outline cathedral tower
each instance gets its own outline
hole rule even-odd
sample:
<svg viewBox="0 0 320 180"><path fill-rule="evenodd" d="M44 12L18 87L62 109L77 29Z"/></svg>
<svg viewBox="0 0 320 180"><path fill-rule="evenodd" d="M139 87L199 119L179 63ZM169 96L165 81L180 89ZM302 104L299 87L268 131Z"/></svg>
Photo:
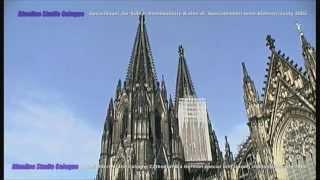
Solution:
<svg viewBox="0 0 320 180"><path fill-rule="evenodd" d="M179 133L182 140L184 153L185 167L190 166L217 165L222 165L222 156L215 133L212 128L211 122L208 114L205 100L197 97L195 89L192 82L190 73L186 61L184 49L181 44L178 48L179 58L176 83L175 108L178 114ZM199 169L185 168L186 178L204 179L219 178L222 176L222 171L212 168L207 170ZM203 132L199 134L200 131Z"/></svg>
<svg viewBox="0 0 320 180"><path fill-rule="evenodd" d="M126 76L124 81L119 80L117 85L114 99L110 100L102 136L101 145L101 152L99 162L99 167L96 180L182 180L187 178L193 178L194 174L186 175L184 170L185 160L184 147L188 145L182 143L179 125L178 106L177 101L179 98L190 97L195 97L195 91L192 85L190 74L184 58L183 46L179 46L179 60L176 91L176 100L175 105L172 100L171 95L168 101L166 85L163 75L161 81L158 81L156 73L150 45L145 23L145 17L142 13L139 17L138 27ZM212 131L210 121L206 121L205 125L209 131L201 134L207 136L208 144L210 151L208 154L212 157L209 162L211 164L219 163L222 159L217 140L213 130ZM209 173L203 173L207 176L214 176L215 171ZM208 117L207 112L204 117Z"/></svg>

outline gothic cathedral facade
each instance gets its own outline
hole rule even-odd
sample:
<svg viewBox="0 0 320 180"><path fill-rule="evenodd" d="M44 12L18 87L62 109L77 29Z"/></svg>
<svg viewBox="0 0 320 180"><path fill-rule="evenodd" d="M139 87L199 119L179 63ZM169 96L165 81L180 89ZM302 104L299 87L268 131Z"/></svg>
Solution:
<svg viewBox="0 0 320 180"><path fill-rule="evenodd" d="M199 156L205 152L197 151L198 156L185 155L183 141L179 132L178 112L179 99L197 99L196 93L192 83L190 73L187 66L183 48L180 44L178 51L179 57L175 97L173 101L171 95L168 97L164 78L159 82L157 78L153 59L146 28L144 15L139 15L139 23L128 68L126 79L123 83L119 80L116 90L115 98L110 100L101 142L101 152L99 162L99 167L96 180L161 180L208 179L221 179L223 172L215 169L204 170L200 168L192 168L192 166L211 165L221 164L223 158L218 143L215 133L212 129L210 120L206 119L204 128L208 129L207 134L204 134L206 138L202 145L206 147L206 153L209 155L205 157ZM192 161L185 161L185 159L191 159ZM188 170L184 169L189 164ZM205 117L209 116L206 112Z"/></svg>
<svg viewBox="0 0 320 180"><path fill-rule="evenodd" d="M242 63L243 77L244 103L248 118L248 126L250 131L250 135L242 145L238 154L234 161L230 162L233 166L233 179L260 179L264 180L271 179L287 180L312 179L316 179L316 50L309 43L298 25L299 34L302 46L302 54L304 61L305 71L282 53L281 50L276 51L275 41L269 34L266 39L270 52L268 59L263 91L263 95L259 96L252 79L251 79L244 63ZM238 168L236 167L247 167L249 168Z"/></svg>
<svg viewBox="0 0 320 180"><path fill-rule="evenodd" d="M271 51L266 71L264 92L260 97L244 63L242 63L243 77L244 103L248 118L248 126L250 130L250 134L234 158L226 136L225 153L224 158L219 147L217 138L211 124L205 105L198 100L187 65L183 48L180 44L178 51L178 69L177 73L175 99L168 95L164 79L158 81L146 28L144 15L139 15L139 23L128 68L126 77L123 83L119 80L116 90L115 97L110 99L101 142L101 149L98 172L95 180L209 180L220 179L227 180L256 179L261 180L276 179L280 180L293 179L315 179L315 161L316 93L316 51L306 39L301 29L300 36L305 67L304 72L291 60L275 48L275 41L269 34L267 38L267 45ZM199 114L199 111L191 112L181 106L191 101L199 106L204 105L201 111L202 123L198 126L208 130L198 131L195 126L189 126L191 117L184 114ZM201 137L201 142L193 143L195 136L193 132L198 132L196 137ZM219 168L192 168L205 166L217 167ZM288 168L302 165L303 168Z"/></svg>

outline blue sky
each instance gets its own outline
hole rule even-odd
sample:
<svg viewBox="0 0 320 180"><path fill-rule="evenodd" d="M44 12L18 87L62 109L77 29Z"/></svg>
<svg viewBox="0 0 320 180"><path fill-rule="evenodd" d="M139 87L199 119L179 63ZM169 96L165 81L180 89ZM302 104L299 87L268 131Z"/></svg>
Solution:
<svg viewBox="0 0 320 180"><path fill-rule="evenodd" d="M101 136L108 100L115 95L115 89L118 79L124 79L132 48L138 21L137 16L88 16L89 11L112 11L116 10L131 11L249 11L305 11L307 15L301 16L146 16L146 23L158 77L164 76L169 93L174 95L174 91L178 58L178 44L184 45L187 62L198 96L206 98L211 121L219 140L220 148L224 151L224 136L228 135L232 150L236 153L237 147L248 134L247 121L243 101L241 62L244 61L252 78L261 94L269 50L265 45L265 36L270 33L276 41L276 48L288 55L299 65L303 65L301 47L295 22L299 21L309 42L315 46L315 1L308 0L300 1L244 1L240 2L232 1L225 2L219 1L176 1L172 2L148 1L129 2L99 1L24 1L6 0L4 18L5 42L4 53L5 108L5 179L25 177L58 179L74 177L91 178L95 177L96 169L72 171L14 171L10 169L12 163L79 163L81 167L98 163ZM84 11L86 16L77 18L46 17L16 17L19 10L29 11L62 10Z"/></svg>

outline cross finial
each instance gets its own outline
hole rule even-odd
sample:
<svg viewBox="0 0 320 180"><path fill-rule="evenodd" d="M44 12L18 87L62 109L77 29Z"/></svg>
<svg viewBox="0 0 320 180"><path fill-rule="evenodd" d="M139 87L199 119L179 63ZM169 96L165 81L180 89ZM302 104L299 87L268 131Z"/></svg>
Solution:
<svg viewBox="0 0 320 180"><path fill-rule="evenodd" d="M301 29L302 25L303 24L301 24L297 22L296 21L296 25L298 30L300 34L303 33L302 31L302 27Z"/></svg>
<svg viewBox="0 0 320 180"><path fill-rule="evenodd" d="M267 35L266 40L267 41L266 46L269 46L270 51L271 50L275 48L275 43L274 45L275 41L271 36L272 35Z"/></svg>
<svg viewBox="0 0 320 180"><path fill-rule="evenodd" d="M178 51L180 56L183 56L184 54L184 50L182 46L183 45L179 45L179 50Z"/></svg>

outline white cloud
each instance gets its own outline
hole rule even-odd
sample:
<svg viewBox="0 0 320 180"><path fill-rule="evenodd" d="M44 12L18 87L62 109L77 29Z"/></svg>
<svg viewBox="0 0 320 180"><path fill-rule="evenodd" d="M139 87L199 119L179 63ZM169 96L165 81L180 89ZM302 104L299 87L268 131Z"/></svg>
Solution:
<svg viewBox="0 0 320 180"><path fill-rule="evenodd" d="M100 147L101 132L90 127L87 120L77 116L77 113L72 111L58 96L53 96L43 93L38 94L32 93L26 93L26 96L13 102L7 102L5 109L5 164L6 174L14 174L10 168L11 163L76 163L80 165L92 165L98 163Z"/></svg>
<svg viewBox="0 0 320 180"><path fill-rule="evenodd" d="M98 162L100 147L101 131L94 129L88 125L88 120L78 117L76 112L63 100L63 97L53 94L42 92L28 91L21 97L14 99L7 98L5 110L5 174L11 177L18 176L26 177L10 169L10 164L15 163L77 163L81 165L96 165ZM248 127L245 121L231 127L231 131L227 132L228 139L232 152L236 154L240 143L244 141L249 133ZM54 176L55 172L51 172L51 174L33 171L34 177L39 177L42 173L42 177ZM220 137L218 132L216 131L219 138L219 145L221 150L224 151L224 136ZM82 173L86 177L95 175L96 170ZM62 175L65 177L74 177L74 174Z"/></svg>

